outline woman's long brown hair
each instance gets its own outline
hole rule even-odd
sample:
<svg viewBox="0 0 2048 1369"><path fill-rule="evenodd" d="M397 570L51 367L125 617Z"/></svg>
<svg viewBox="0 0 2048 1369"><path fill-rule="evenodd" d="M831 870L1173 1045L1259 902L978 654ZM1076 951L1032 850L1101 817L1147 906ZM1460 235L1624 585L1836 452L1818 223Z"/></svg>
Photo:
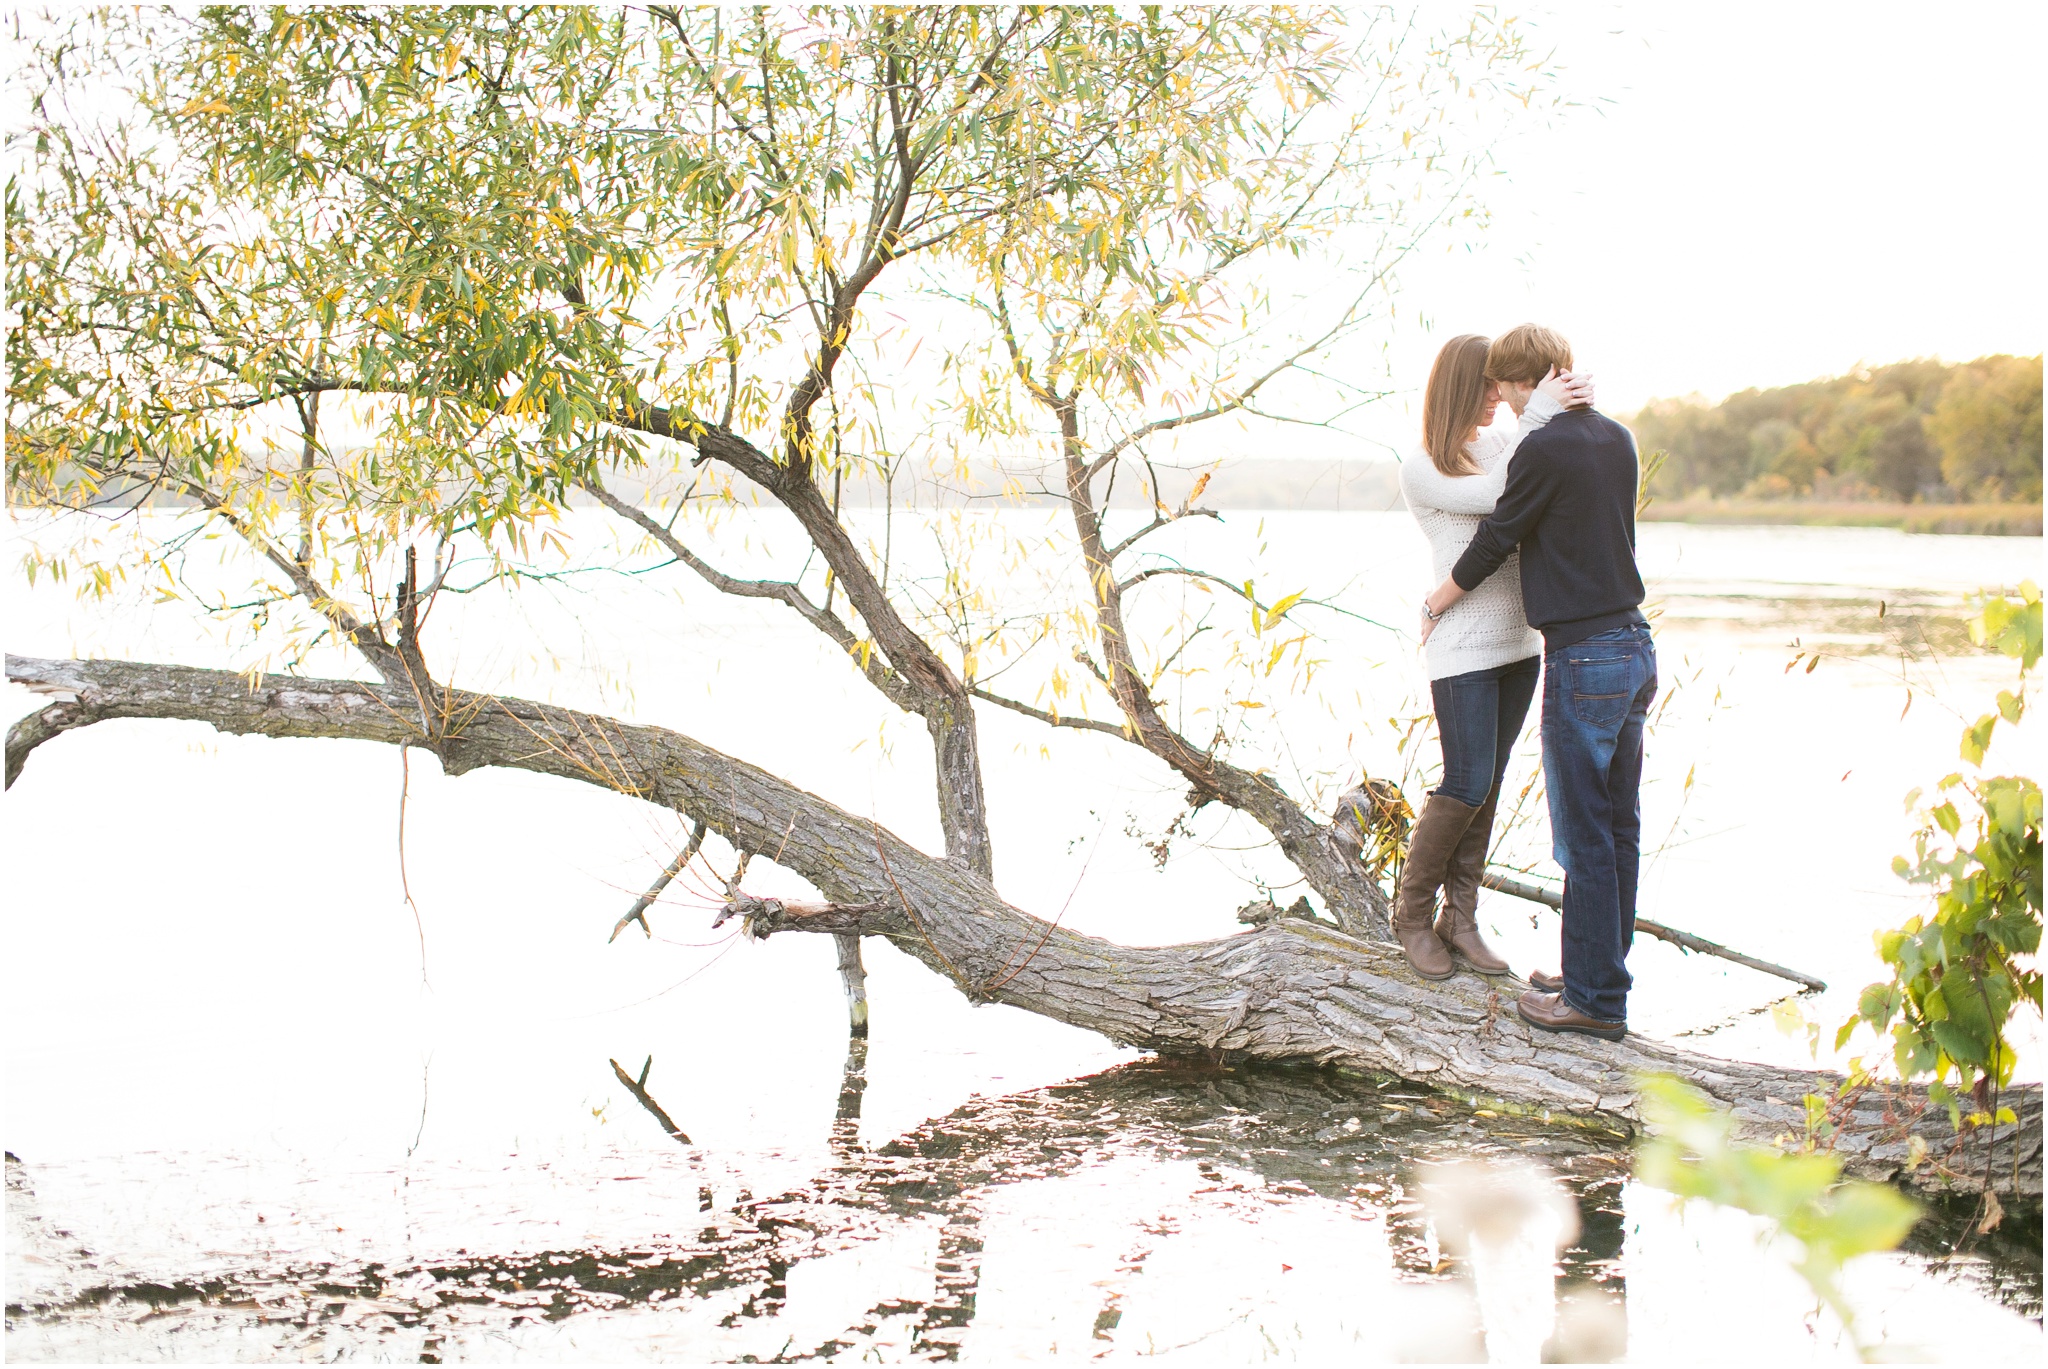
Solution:
<svg viewBox="0 0 2048 1369"><path fill-rule="evenodd" d="M1479 474L1483 470L1465 448L1481 417L1482 403L1489 383L1485 371L1490 339L1481 335L1467 334L1452 338L1439 350L1429 377L1423 405L1423 445L1438 470L1448 477Z"/></svg>

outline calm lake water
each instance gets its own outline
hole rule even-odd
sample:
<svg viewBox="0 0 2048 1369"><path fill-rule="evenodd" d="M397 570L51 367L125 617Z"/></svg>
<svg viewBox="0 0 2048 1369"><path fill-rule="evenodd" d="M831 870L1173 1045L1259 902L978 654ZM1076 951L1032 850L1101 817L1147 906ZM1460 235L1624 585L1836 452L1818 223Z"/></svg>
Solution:
<svg viewBox="0 0 2048 1369"><path fill-rule="evenodd" d="M1175 1359L1199 1362L1535 1358L1838 1360L1854 1352L1746 1217L1689 1209L1633 1183L1619 1137L1511 1124L1402 1084L1164 1064L1008 1007L972 1007L913 962L871 942L872 1040L851 1054L829 939L743 944L708 927L720 845L654 909L654 938L605 936L681 841L680 820L612 794L518 773L442 778L431 758L412 758L401 886L398 755L368 744L223 738L198 725L131 722L86 728L39 750L6 800L7 1355L14 1359ZM1912 828L1901 799L1956 767L1956 735L2014 672L1960 639L1963 595L2041 574L2040 540L1647 524L1641 532L1667 696L1647 766L1645 914L1827 979L1824 994L1645 940L1634 952L1633 1026L1703 1050L1803 1065L1813 1058L1792 1010L1832 1034L1877 968L1869 936L1920 906L1888 868ZM688 731L936 848L926 744L785 613L720 598L672 568L630 577L595 570L538 586L515 603L489 592L438 604L425 643L454 682L606 710ZM1255 882L1291 878L1239 825L1204 813L1159 869L1148 850L1180 812L1179 786L1128 746L983 711L999 882L1013 901L1103 936L1156 943L1230 934ZM1953 1252L1969 1212L1939 1210L1904 1252L1851 1267L1860 1330L1902 1352L2038 1362L2042 1347L2039 1209ZM1274 692L1234 754L1264 757L1300 792L1335 795L1362 767L1424 789L1435 745L1396 749L1426 682L1410 640L1355 618L1324 617L1314 678ZM1236 514L1169 547L1280 594L1311 586L1360 618L1406 627L1427 558L1405 514ZM247 666L255 655L139 586L100 604L10 582L7 649ZM1456 1187L1423 1184L1424 1163L1511 1156L1533 1212L1554 1185L1562 1254L1459 1246ZM1536 906L1489 894L1481 914L1516 967L1555 967L1556 920ZM749 513L718 534L730 568L763 570L793 546L785 524ZM996 610L1028 610L1063 569L1026 557ZM991 529L1028 544L1046 519L1021 512L966 520L992 557ZM1514 830L1500 859L1546 870L1541 821ZM2039 776L2038 730L2020 729L1991 762ZM579 512L568 527L586 561L607 564L605 523ZM914 528L898 522L892 553L916 574L939 564ZM619 1076L644 1086L688 1140L670 1137ZM747 886L768 895L799 886L757 863ZM193 584L233 583L200 556ZM1032 698L1030 662L1004 682ZM310 673L354 673L330 653Z"/></svg>

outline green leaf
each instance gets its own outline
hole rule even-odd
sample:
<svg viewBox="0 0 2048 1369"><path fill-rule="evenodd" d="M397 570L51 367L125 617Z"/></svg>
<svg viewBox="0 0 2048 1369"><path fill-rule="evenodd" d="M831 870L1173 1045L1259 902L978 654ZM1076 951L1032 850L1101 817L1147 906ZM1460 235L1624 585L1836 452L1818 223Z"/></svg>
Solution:
<svg viewBox="0 0 2048 1369"><path fill-rule="evenodd" d="M1858 1255L1895 1249L1920 1218L1920 1207L1889 1185L1854 1181L1836 1189L1794 1233L1810 1248L1823 1248L1830 1262L1837 1266Z"/></svg>
<svg viewBox="0 0 2048 1369"><path fill-rule="evenodd" d="M1988 1043L1972 1034L1966 1027L1952 1020L1933 1022L1930 1027L1930 1034L1949 1059L1959 1065L1971 1067L1975 1071L1981 1071L1983 1063L1988 1062Z"/></svg>
<svg viewBox="0 0 2048 1369"><path fill-rule="evenodd" d="M1964 732L1960 750L1963 759L1973 765L1981 764L1997 720L1997 714L1986 714Z"/></svg>
<svg viewBox="0 0 2048 1369"><path fill-rule="evenodd" d="M1857 1018L1851 1019L1852 1023L1858 1020L1866 1021L1881 1032L1889 1026L1898 1009L1898 991L1893 984L1871 984L1862 991L1859 997Z"/></svg>

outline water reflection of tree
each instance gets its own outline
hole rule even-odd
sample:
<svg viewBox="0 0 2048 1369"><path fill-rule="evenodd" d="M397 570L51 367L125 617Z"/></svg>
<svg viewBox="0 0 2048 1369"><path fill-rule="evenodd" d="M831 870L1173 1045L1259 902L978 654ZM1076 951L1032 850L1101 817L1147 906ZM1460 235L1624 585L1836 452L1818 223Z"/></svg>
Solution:
<svg viewBox="0 0 2048 1369"><path fill-rule="evenodd" d="M1225 1070L1147 1060L1044 1089L993 1099L977 1099L871 1151L859 1143L860 1106L866 1082L867 1042L852 1039L831 1131L832 1165L808 1186L763 1201L745 1200L732 1213L782 1238L778 1254L761 1256L762 1291L741 1315L777 1310L791 1265L883 1234L887 1230L854 1214L872 1214L904 1221L940 1217L935 1295L917 1309L913 1354L951 1358L973 1318L981 1268L980 1226L988 1197L1003 1185L1079 1172L1115 1150L1194 1162L1212 1183L1256 1187L1380 1209L1397 1271L1409 1277L1437 1277L1447 1272L1421 1206L1408 1194L1407 1177L1415 1162L1455 1155L1538 1156L1563 1172L1579 1206L1584 1235L1562 1258L1563 1285L1621 1293L1620 1167L1627 1161L1617 1134L1484 1116L1450 1098L1418 1093L1402 1081L1355 1082L1318 1071ZM1135 1274L1166 1230L1137 1242L1121 1264ZM1121 1314L1112 1290L1096 1320L1096 1334L1106 1340ZM634 1094L666 1132L679 1132L658 1103L636 1086ZM870 1309L870 1318L911 1310L897 1303Z"/></svg>
<svg viewBox="0 0 2048 1369"><path fill-rule="evenodd" d="M1469 1106L1398 1081L1349 1080L1325 1072L1214 1068L1145 1060L1066 1083L997 1098L979 1098L871 1149L859 1139L869 1047L852 1039L829 1131L831 1159L809 1182L770 1197L741 1196L721 1211L708 1187L699 1191L703 1223L696 1244L664 1249L554 1250L392 1266L254 1268L200 1281L101 1285L57 1305L10 1308L10 1319L108 1319L110 1334L123 1334L137 1307L255 1314L287 1295L304 1301L304 1329L338 1325L351 1305L374 1304L392 1323L383 1348L420 1336L429 1355L442 1338L523 1313L558 1322L580 1313L737 1295L741 1300L725 1325L777 1314L785 1306L790 1272L804 1262L888 1236L915 1221L939 1227L935 1291L924 1300L879 1302L832 1342L789 1349L805 1358L851 1347L893 1318L912 1319L906 1335L917 1358L953 1358L974 1318L982 1266L982 1220L991 1196L1008 1184L1077 1174L1118 1153L1194 1163L1210 1184L1378 1210L1399 1278L1450 1277L1408 1183L1414 1164L1434 1159L1513 1156L1538 1159L1558 1172L1578 1205L1583 1235L1561 1257L1559 1292L1620 1298L1626 1149L1612 1132L1479 1114ZM1958 1277L2026 1315L2038 1315L2041 1283L2039 1245L2015 1238L1954 1266ZM1141 1224L1096 1317L1096 1335L1108 1341L1119 1320L1121 1293L1173 1228L1165 1220ZM613 1066L660 1128L696 1156L686 1132L648 1088L651 1066L636 1076ZM2031 1213L2014 1211L2013 1230L2027 1231Z"/></svg>

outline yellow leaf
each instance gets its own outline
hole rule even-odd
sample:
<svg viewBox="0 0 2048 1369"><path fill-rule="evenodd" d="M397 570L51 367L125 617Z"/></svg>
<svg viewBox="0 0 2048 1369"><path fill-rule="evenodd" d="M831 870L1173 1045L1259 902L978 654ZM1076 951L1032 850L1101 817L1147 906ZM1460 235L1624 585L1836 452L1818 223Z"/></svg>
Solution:
<svg viewBox="0 0 2048 1369"><path fill-rule="evenodd" d="M1265 628L1269 630L1296 604L1302 599L1305 591L1300 591L1283 598L1277 602L1267 614L1265 620Z"/></svg>

